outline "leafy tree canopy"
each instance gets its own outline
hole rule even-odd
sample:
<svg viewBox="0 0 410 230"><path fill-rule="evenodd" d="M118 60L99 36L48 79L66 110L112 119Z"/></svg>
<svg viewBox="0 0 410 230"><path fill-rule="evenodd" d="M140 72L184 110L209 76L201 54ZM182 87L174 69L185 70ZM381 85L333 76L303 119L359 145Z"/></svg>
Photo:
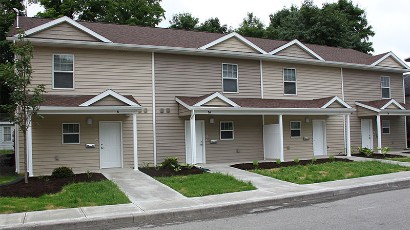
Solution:
<svg viewBox="0 0 410 230"><path fill-rule="evenodd" d="M72 18L78 17L79 20L84 20L86 21L111 23L137 25L146 26L156 26L165 18L164 14L165 10L160 5L161 0L123 0L119 1L113 0L39 0L39 2L46 10L37 14L38 17L49 18L56 18L64 16Z"/></svg>
<svg viewBox="0 0 410 230"><path fill-rule="evenodd" d="M261 38L265 37L266 32L264 24L262 23L260 19L253 15L253 13L247 13L247 17L243 19L243 21L238 29L236 29L236 32L244 36L254 37L258 37Z"/></svg>
<svg viewBox="0 0 410 230"><path fill-rule="evenodd" d="M172 20L169 21L170 25L170 28L188 30L196 30L197 26L199 22L199 18L194 17L191 13L181 13L173 15Z"/></svg>
<svg viewBox="0 0 410 230"><path fill-rule="evenodd" d="M215 33L226 33L230 32L226 24L222 25L221 24L219 18L215 17L216 18L210 18L200 25L197 29L199 31L205 31Z"/></svg>

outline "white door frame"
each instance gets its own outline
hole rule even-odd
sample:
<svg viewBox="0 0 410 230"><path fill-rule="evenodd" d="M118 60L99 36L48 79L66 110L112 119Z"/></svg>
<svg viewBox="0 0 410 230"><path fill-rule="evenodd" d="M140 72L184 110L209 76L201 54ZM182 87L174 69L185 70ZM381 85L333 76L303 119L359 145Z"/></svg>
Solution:
<svg viewBox="0 0 410 230"><path fill-rule="evenodd" d="M202 146L202 150L203 156L202 154L203 162L204 163L206 163L206 151L205 144L206 146L205 137L205 121L203 120L197 120L194 122L198 122L201 123L202 127L202 141L203 145ZM185 124L184 127L185 145L186 155L186 162L188 162L188 157L189 153L188 149L189 151L188 140L190 143L190 137L187 137L187 128L190 123L190 121L189 120L185 120L184 123ZM196 143L197 145L200 143Z"/></svg>
<svg viewBox="0 0 410 230"><path fill-rule="evenodd" d="M100 127L101 123L120 123L120 150L121 168L125 167L124 166L123 153L123 128L122 121L99 121L99 145L98 143L99 153L100 169L102 169L101 152L101 131Z"/></svg>
<svg viewBox="0 0 410 230"><path fill-rule="evenodd" d="M363 142L363 121L365 120L369 121L369 129L370 141L369 139L370 145L370 149L373 149L374 145L373 134L373 123L372 119L362 119L360 120L361 126L361 147L364 147Z"/></svg>
<svg viewBox="0 0 410 230"><path fill-rule="evenodd" d="M313 153L314 157L315 155L315 147L313 138L314 134L314 126L315 122L322 122L323 126L322 129L323 127L322 133L323 131L323 156L324 156L328 155L327 150L327 133L326 131L327 127L326 120L320 119L316 119L312 120L312 137ZM322 155L317 155L317 156L321 156Z"/></svg>

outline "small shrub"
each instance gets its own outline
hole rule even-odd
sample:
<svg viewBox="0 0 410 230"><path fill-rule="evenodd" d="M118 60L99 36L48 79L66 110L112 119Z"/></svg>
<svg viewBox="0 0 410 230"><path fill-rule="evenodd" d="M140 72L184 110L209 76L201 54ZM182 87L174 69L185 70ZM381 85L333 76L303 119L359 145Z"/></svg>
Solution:
<svg viewBox="0 0 410 230"><path fill-rule="evenodd" d="M93 175L93 172L92 172L88 170L87 169L86 174L88 179L91 179Z"/></svg>
<svg viewBox="0 0 410 230"><path fill-rule="evenodd" d="M53 170L52 175L55 178L66 178L73 177L74 175L74 174L71 168L65 167L58 167Z"/></svg>
<svg viewBox="0 0 410 230"><path fill-rule="evenodd" d="M280 165L281 164L281 160L279 159L277 159L276 162L276 164Z"/></svg>
<svg viewBox="0 0 410 230"><path fill-rule="evenodd" d="M295 158L293 161L294 163L299 164L300 160L299 158Z"/></svg>
<svg viewBox="0 0 410 230"><path fill-rule="evenodd" d="M255 159L252 163L255 169L259 168L259 162L256 160Z"/></svg>
<svg viewBox="0 0 410 230"><path fill-rule="evenodd" d="M385 157L386 155L390 150L390 148L388 147L381 147L383 148L378 148L378 150L380 150L382 155Z"/></svg>
<svg viewBox="0 0 410 230"><path fill-rule="evenodd" d="M51 179L47 176L38 176L37 178L42 181L47 182Z"/></svg>
<svg viewBox="0 0 410 230"><path fill-rule="evenodd" d="M165 158L163 162L162 162L160 167L165 169L169 169L174 171L177 172L181 170L181 165L179 163L177 158L175 157L167 157L169 158Z"/></svg>
<svg viewBox="0 0 410 230"><path fill-rule="evenodd" d="M329 160L333 162L335 159L334 155L329 155Z"/></svg>
<svg viewBox="0 0 410 230"><path fill-rule="evenodd" d="M150 163L148 162L143 161L142 164L142 168L149 168L150 167Z"/></svg>
<svg viewBox="0 0 410 230"><path fill-rule="evenodd" d="M364 147L365 148L361 147L358 147L359 154L362 154L368 157L372 156L374 152L372 151L374 150Z"/></svg>
<svg viewBox="0 0 410 230"><path fill-rule="evenodd" d="M316 162L317 160L316 156L315 158L314 156L311 161L312 161L312 164Z"/></svg>

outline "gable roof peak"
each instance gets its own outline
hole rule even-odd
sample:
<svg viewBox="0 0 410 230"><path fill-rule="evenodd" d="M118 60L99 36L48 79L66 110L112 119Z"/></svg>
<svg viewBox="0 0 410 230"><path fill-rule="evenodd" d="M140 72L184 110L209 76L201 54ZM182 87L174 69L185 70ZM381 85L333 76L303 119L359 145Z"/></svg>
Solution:
<svg viewBox="0 0 410 230"><path fill-rule="evenodd" d="M410 67L403 61L399 58L391 51L388 52L383 54L375 55L375 57L378 56L383 56L377 60L370 65L375 66L379 64L383 61L390 57L392 58L406 69L410 69Z"/></svg>
<svg viewBox="0 0 410 230"><path fill-rule="evenodd" d="M301 42L299 40L295 39L275 49L268 53L273 55L293 45L297 45L298 46L306 52L316 58L322 61L324 61L324 59L316 53Z"/></svg>
<svg viewBox="0 0 410 230"><path fill-rule="evenodd" d="M267 54L267 52L262 49L247 39L241 35L235 32L232 32L217 39L203 46L199 47L199 49L207 49L225 41L229 39L234 37L236 38L248 46L263 54Z"/></svg>

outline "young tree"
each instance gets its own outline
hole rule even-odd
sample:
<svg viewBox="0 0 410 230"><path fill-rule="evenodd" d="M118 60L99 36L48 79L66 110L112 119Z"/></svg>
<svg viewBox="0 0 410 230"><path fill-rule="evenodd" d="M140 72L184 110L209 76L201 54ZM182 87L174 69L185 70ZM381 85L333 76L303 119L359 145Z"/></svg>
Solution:
<svg viewBox="0 0 410 230"><path fill-rule="evenodd" d="M33 55L31 42L24 40L24 34L20 32L18 41L12 45L12 50L15 55L14 63L10 62L3 64L1 69L0 74L5 80L6 85L11 89L10 97L11 103L3 106L8 112L10 117L10 121L17 125L18 125L24 136L24 159L25 183L28 183L28 167L27 160L28 150L26 145L27 141L27 131L31 125L31 120L37 113L40 104L43 100L42 96L45 91L45 86L43 85L32 86L31 84L32 74L31 59Z"/></svg>
<svg viewBox="0 0 410 230"><path fill-rule="evenodd" d="M172 20L169 21L170 25L169 29L170 28L186 30L196 30L197 26L199 22L199 19L195 17L190 13L181 13L173 15Z"/></svg>
<svg viewBox="0 0 410 230"><path fill-rule="evenodd" d="M253 15L253 13L247 13L247 17L243 19L243 21L238 29L236 29L236 32L244 36L255 37L261 38L265 37L266 32L264 24L262 23L260 19Z"/></svg>

